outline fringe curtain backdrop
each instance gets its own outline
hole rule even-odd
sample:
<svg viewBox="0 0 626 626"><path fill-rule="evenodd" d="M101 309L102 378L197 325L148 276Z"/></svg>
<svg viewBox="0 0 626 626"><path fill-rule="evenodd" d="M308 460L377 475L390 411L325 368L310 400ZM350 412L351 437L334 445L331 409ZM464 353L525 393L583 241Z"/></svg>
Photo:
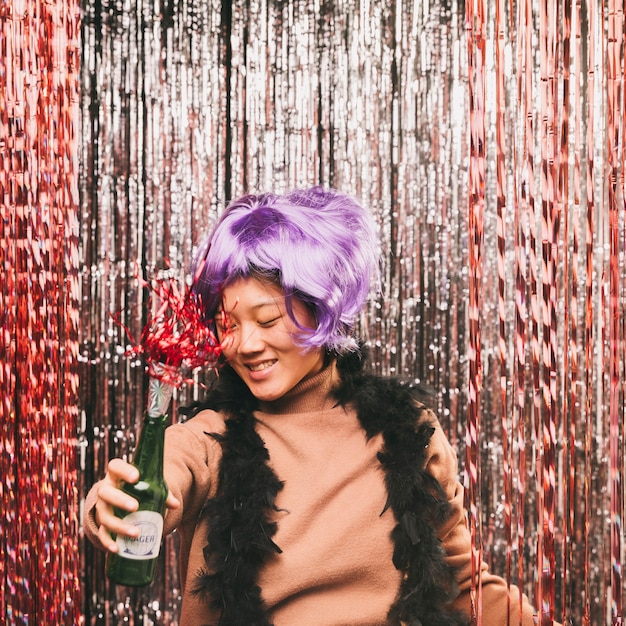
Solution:
<svg viewBox="0 0 626 626"><path fill-rule="evenodd" d="M0 1L0 469L0 624L15 625L37 624L60 625L78 624L81 617L79 563L79 514L77 480L77 444L79 401L79 364L80 272L78 170L80 111L79 61L80 49L80 7L77 2Z"/></svg>
<svg viewBox="0 0 626 626"><path fill-rule="evenodd" d="M0 617L8 624L176 624L180 600L176 534L167 539L156 585L136 592L107 583L103 557L79 536L80 502L92 482L104 474L108 458L132 453L143 413L147 381L141 364L123 357L128 341L114 314L137 336L147 317L149 301L143 282L169 266L185 281L194 249L229 200L245 192L324 183L357 195L373 211L381 226L385 260L382 292L374 293L359 328L371 345L374 369L419 379L435 388L440 418L461 455L476 567L481 558L531 597L543 626L554 618L577 626L624 623L624 452L626 303L624 177L624 12L618 0L495 1L241 0L83 0L1 0L0 5L0 180L1 354ZM203 393L199 384L180 391L173 404L182 405ZM480 594L476 591L474 623L482 624Z"/></svg>

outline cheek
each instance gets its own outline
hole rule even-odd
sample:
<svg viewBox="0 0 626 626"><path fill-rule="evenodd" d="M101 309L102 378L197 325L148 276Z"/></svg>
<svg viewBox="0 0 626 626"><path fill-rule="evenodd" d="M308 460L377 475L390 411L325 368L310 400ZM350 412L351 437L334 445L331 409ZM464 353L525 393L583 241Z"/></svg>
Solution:
<svg viewBox="0 0 626 626"><path fill-rule="evenodd" d="M217 336L218 340L219 340L223 356L227 359L231 358L236 352L235 338L234 333L230 332L218 331Z"/></svg>
<svg viewBox="0 0 626 626"><path fill-rule="evenodd" d="M300 325L305 328L314 329L317 327L317 322L314 314L312 310L307 306L302 303L298 301L294 303L294 314Z"/></svg>

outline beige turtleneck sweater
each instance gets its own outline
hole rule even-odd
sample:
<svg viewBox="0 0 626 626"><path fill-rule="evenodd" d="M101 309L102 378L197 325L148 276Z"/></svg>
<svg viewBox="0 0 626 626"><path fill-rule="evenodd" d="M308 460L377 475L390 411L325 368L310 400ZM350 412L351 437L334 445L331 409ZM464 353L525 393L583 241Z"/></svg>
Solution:
<svg viewBox="0 0 626 626"><path fill-rule="evenodd" d="M387 624L386 615L398 592L401 575L393 566L390 533L395 523L390 509L381 516L387 498L383 472L376 456L383 442L380 436L367 440L355 412L335 405L329 395L337 375L334 366L300 384L279 401L264 406L257 414L257 430L269 450L270 464L284 485L277 498L278 531L273 538L283 552L272 557L262 570L259 583L274 626L379 626ZM218 622L200 598L190 592L204 563L203 555L207 534L206 523L198 517L205 501L215 493L221 446L204 433L224 431L224 418L214 411L203 411L187 422L169 427L166 434L165 478L171 491L184 505L167 513L165 532L177 529L181 534L180 569L184 592L180 626L204 626ZM456 603L469 613L469 589L471 585L470 539L463 507L463 492L457 478L457 456L438 425L427 451L427 468L446 489L454 514L438 532L451 563L457 570L462 592ZM509 609L512 624L519 624L519 595L516 588L508 589L504 581L482 568L483 625L506 626ZM97 544L93 512L85 518L86 535ZM523 626L533 625L533 610L523 597ZM88 494L85 510L92 511L97 498L98 482Z"/></svg>

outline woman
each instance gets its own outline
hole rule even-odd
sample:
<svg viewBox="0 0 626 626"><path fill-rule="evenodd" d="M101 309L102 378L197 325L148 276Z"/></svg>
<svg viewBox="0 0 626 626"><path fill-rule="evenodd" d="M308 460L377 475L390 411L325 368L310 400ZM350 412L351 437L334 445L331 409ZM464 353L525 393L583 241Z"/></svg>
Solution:
<svg viewBox="0 0 626 626"><path fill-rule="evenodd" d="M167 428L165 478L170 490L165 531L179 530L181 537L182 625L358 626L392 624L455 625L469 623L471 575L470 545L456 456L434 415L423 405L417 390L397 381L365 374L362 351L349 332L365 301L377 272L377 239L373 219L356 201L335 191L317 188L280 195L245 196L229 205L198 257L205 263L196 288L202 298L208 323L214 325L226 357L216 384L202 407L192 407L190 420ZM113 515L113 506L132 511L137 504L116 487L123 481L137 481L135 467L117 459L110 461L106 477L91 489L87 501L86 532L93 542L110 551L118 550L110 533L132 534L132 529ZM510 623L533 625L533 610L524 597L482 567L483 625L498 626Z"/></svg>

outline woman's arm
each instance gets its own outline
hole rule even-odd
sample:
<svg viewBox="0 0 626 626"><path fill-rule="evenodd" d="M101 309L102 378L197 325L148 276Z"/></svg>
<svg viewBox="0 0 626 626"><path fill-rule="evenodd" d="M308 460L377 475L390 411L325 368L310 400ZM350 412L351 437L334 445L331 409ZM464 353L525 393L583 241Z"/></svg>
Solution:
<svg viewBox="0 0 626 626"><path fill-rule="evenodd" d="M170 532L181 525L185 519L196 519L215 481L218 462L221 452L215 440L205 433L223 429L223 419L217 413L205 411L187 423L172 425L165 432L164 477L169 489L164 529L165 533ZM93 485L86 498L83 525L86 537L95 545L104 550L117 551L117 546L110 533L132 535L137 531L114 515L113 506L130 512L136 509L138 503L119 488L121 482L137 482L138 472L134 466L120 459L114 459L109 462L106 476Z"/></svg>

